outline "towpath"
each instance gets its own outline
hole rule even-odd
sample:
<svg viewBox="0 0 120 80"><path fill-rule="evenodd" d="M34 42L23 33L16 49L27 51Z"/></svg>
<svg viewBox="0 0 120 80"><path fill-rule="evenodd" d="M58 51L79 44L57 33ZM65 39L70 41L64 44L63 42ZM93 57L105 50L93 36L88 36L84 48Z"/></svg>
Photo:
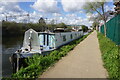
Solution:
<svg viewBox="0 0 120 80"><path fill-rule="evenodd" d="M107 76L107 71L104 69L103 64L101 57L101 53L99 49L98 39L97 38L97 34L95 30L94 32L89 35L86 39L79 44L71 51L70 51L66 57L64 57L59 61L52 67L50 68L39 77L41 78L106 78Z"/></svg>

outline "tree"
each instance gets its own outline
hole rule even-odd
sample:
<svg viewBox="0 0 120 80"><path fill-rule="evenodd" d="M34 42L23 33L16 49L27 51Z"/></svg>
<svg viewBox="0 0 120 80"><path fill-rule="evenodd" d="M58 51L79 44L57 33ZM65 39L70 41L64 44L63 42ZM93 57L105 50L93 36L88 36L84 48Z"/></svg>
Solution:
<svg viewBox="0 0 120 80"><path fill-rule="evenodd" d="M117 6L113 9L115 9L115 14L120 14L120 1L116 1L114 0L114 5Z"/></svg>
<svg viewBox="0 0 120 80"><path fill-rule="evenodd" d="M39 23L42 27L42 31L45 31L47 28L45 21L42 17L39 19Z"/></svg>
<svg viewBox="0 0 120 80"><path fill-rule="evenodd" d="M67 28L66 24L64 23L59 23L58 26L60 28Z"/></svg>
<svg viewBox="0 0 120 80"><path fill-rule="evenodd" d="M46 24L44 19L42 17L39 19L39 23L44 24Z"/></svg>
<svg viewBox="0 0 120 80"><path fill-rule="evenodd" d="M54 24L55 22L55 20L54 19L49 23Z"/></svg>
<svg viewBox="0 0 120 80"><path fill-rule="evenodd" d="M97 12L101 18L104 22L104 27L105 37L106 35L106 30L107 32L106 24L105 24L107 20L106 21L105 11L105 7L104 7L107 2L105 2L105 0L100 1L102 2L88 2L84 5L83 9L87 12L85 13L90 13L88 12L92 13Z"/></svg>
<svg viewBox="0 0 120 80"><path fill-rule="evenodd" d="M88 31L88 27L84 25L81 25L82 27L83 32L87 32Z"/></svg>
<svg viewBox="0 0 120 80"><path fill-rule="evenodd" d="M95 23L94 21L92 25L93 29L97 29L95 28L99 26L99 22L95 21Z"/></svg>

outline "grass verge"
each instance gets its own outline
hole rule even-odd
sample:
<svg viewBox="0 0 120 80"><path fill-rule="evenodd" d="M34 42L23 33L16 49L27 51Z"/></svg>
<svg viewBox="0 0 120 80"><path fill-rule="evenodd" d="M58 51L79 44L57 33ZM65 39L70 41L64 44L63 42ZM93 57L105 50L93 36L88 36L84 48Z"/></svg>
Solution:
<svg viewBox="0 0 120 80"><path fill-rule="evenodd" d="M113 42L109 39L105 37L104 36L104 35L98 32L97 37L98 35L99 44L102 55L103 63L104 61L104 66L107 70L108 71L109 79L116 80L120 80L120 71L119 73L120 66L119 61L120 63L120 59L119 56L120 58L119 49L120 47L118 46Z"/></svg>
<svg viewBox="0 0 120 80"><path fill-rule="evenodd" d="M62 57L66 56L68 52L72 50L75 46L85 39L90 33L84 36L79 39L75 40L64 46L63 46L60 48L51 52L51 53L45 56L41 55L34 55L32 58L26 59L26 63L28 64L28 67L24 68L22 68L16 73L12 75L12 79L23 80L30 80L28 79L33 80L31 79L35 80L34 79L38 78L39 74L40 75L47 69L62 58Z"/></svg>

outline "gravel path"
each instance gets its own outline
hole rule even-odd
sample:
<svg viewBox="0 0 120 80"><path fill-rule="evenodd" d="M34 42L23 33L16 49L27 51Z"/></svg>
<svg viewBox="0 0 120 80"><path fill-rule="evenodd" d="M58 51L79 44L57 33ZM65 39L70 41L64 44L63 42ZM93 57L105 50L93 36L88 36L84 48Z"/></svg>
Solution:
<svg viewBox="0 0 120 80"><path fill-rule="evenodd" d="M106 78L107 76L107 71L104 69L103 64L101 57L101 53L99 49L98 39L97 38L97 34L95 30L92 34L91 34L83 41L74 48L74 50L70 51L66 57L64 57L59 61L52 67L50 68L39 77L41 78Z"/></svg>

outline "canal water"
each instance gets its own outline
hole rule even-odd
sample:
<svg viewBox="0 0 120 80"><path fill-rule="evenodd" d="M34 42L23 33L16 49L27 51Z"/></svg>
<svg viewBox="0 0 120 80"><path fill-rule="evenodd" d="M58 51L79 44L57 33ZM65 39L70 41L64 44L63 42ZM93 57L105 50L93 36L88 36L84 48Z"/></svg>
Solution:
<svg viewBox="0 0 120 80"><path fill-rule="evenodd" d="M2 45L2 75L4 77L10 77L12 73L12 68L9 58L11 55L13 53L17 50L21 48L22 46L23 41L23 37L8 37L6 38L2 38L2 44L1 43L0 45Z"/></svg>

